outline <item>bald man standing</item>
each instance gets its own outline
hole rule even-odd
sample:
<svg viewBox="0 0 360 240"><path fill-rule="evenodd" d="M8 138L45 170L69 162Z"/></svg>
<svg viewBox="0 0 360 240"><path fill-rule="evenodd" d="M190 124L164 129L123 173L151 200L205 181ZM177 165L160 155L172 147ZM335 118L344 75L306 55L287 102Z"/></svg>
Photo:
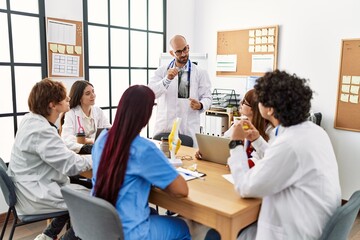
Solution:
<svg viewBox="0 0 360 240"><path fill-rule="evenodd" d="M211 89L211 83L207 72L201 69L189 60L189 46L185 38L180 35L176 35L170 39L170 53L174 58L171 62L159 67L155 72L148 85L154 92L156 96L158 105L154 135L171 131L173 122L177 117L181 118L181 124L178 132L192 137L194 142L194 146L197 146L195 134L200 131L200 113L210 108L212 100Z"/></svg>

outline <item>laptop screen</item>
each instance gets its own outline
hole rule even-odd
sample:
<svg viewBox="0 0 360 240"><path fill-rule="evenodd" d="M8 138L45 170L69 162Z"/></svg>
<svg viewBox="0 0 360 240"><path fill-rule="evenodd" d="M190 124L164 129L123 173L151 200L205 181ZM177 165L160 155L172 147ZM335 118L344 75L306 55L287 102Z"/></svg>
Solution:
<svg viewBox="0 0 360 240"><path fill-rule="evenodd" d="M205 160L222 164L226 165L228 159L230 155L230 151L229 146L230 138L218 137L207 135L196 133L196 137L199 149L199 151L202 155L202 159Z"/></svg>

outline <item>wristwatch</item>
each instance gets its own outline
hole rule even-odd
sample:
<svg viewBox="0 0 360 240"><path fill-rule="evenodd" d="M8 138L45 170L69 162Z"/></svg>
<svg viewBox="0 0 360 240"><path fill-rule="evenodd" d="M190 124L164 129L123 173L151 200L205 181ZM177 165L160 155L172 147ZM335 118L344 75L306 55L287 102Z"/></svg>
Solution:
<svg viewBox="0 0 360 240"><path fill-rule="evenodd" d="M230 149L234 149L236 146L240 145L244 145L244 142L241 140L231 140L229 143L229 147Z"/></svg>

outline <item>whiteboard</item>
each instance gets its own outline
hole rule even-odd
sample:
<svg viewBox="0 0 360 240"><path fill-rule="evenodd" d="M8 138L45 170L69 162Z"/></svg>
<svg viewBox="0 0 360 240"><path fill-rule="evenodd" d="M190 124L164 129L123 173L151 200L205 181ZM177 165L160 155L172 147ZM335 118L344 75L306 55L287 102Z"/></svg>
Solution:
<svg viewBox="0 0 360 240"><path fill-rule="evenodd" d="M189 59L194 63L198 65L201 69L207 70L208 66L208 57L207 53L203 54L197 53L190 53L189 55ZM162 53L159 60L159 64L160 66L165 65L167 65L175 58L169 54L171 53Z"/></svg>

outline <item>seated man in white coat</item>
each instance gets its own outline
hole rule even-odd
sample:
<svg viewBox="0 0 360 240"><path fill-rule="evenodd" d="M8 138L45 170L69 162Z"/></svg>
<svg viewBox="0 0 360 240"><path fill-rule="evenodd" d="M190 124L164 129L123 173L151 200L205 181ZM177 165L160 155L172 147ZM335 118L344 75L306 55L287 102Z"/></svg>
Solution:
<svg viewBox="0 0 360 240"><path fill-rule="evenodd" d="M250 121L245 120L241 121L235 126L231 141L229 145L231 155L228 161L235 184L236 191L243 197L251 197L264 198L257 223L250 225L241 232L238 239L290 239L294 240L301 239L314 240L320 237L327 222L341 202L341 193L336 158L329 137L323 129L307 119L311 105L312 91L308 85L306 80L277 70L266 74L259 78L254 86L259 104L259 108L261 115L275 126L275 139L269 144L261 137ZM265 151L262 160L249 170L242 140L249 139L256 149L261 149ZM250 125L250 130L243 130L242 125Z"/></svg>

